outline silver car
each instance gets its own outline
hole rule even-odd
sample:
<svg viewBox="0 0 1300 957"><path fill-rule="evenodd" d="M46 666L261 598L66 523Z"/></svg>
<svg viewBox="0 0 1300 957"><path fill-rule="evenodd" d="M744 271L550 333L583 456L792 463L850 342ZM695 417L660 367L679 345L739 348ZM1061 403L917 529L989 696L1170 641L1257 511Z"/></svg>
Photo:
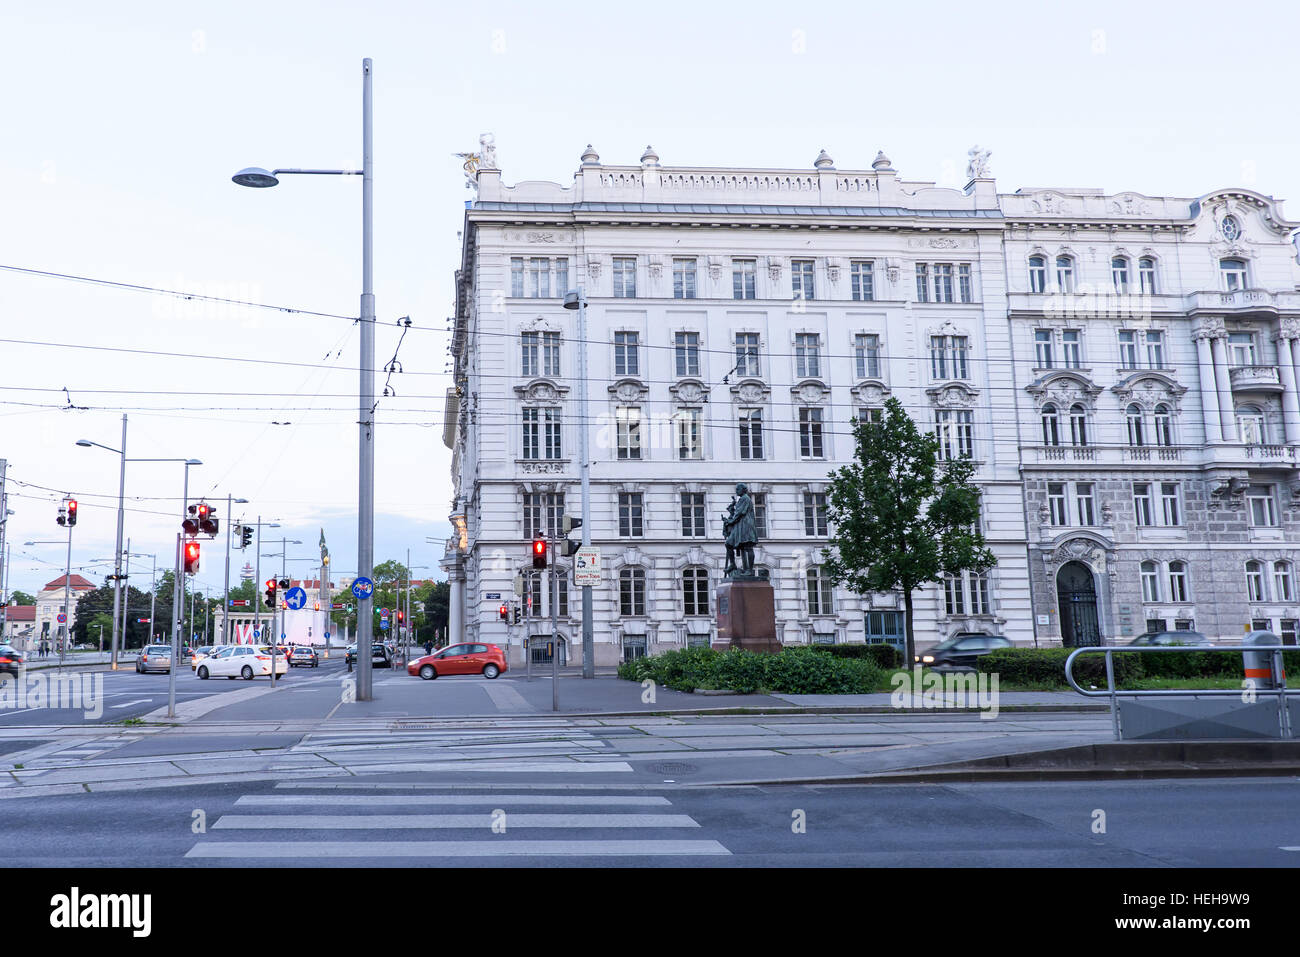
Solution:
<svg viewBox="0 0 1300 957"><path fill-rule="evenodd" d="M165 673L171 671L171 649L169 645L148 645L142 651L136 663L136 673L160 672Z"/></svg>

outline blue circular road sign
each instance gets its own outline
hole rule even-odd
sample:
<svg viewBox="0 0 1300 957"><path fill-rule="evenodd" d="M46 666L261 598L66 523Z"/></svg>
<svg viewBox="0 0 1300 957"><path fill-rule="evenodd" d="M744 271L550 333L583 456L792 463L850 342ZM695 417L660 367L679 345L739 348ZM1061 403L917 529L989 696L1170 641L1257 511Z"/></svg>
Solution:
<svg viewBox="0 0 1300 957"><path fill-rule="evenodd" d="M287 607L293 610L299 610L306 606L307 596L303 588L295 586L287 591L285 596L285 600Z"/></svg>
<svg viewBox="0 0 1300 957"><path fill-rule="evenodd" d="M373 581L364 577L359 577L352 583L351 590L354 596L359 600L365 600L370 598L372 594L374 586Z"/></svg>

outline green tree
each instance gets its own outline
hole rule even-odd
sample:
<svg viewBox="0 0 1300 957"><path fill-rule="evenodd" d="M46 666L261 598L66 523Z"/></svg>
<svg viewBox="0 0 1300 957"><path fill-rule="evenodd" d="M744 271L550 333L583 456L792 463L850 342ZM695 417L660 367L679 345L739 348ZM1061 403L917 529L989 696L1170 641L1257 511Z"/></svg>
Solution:
<svg viewBox="0 0 1300 957"><path fill-rule="evenodd" d="M9 598L9 603L24 606L31 606L36 604L36 597L19 589L10 593Z"/></svg>
<svg viewBox="0 0 1300 957"><path fill-rule="evenodd" d="M448 628L450 597L450 581L436 581L416 590L415 599L423 605L423 614L422 623L426 630L428 638L432 638L434 633L445 634Z"/></svg>
<svg viewBox="0 0 1300 957"><path fill-rule="evenodd" d="M989 568L997 562L979 531L980 491L969 482L975 467L968 458L940 460L938 437L920 432L897 398L888 399L880 421L854 420L855 460L831 474L827 515L834 528L826 554L826 569L831 578L859 593L901 590L904 595L907 663L914 660L913 591L922 585L942 581L944 575Z"/></svg>
<svg viewBox="0 0 1300 957"><path fill-rule="evenodd" d="M106 648L111 646L111 630L113 599L112 589L106 580L104 585L83 595L77 602L73 635L73 642L98 644L100 616L104 619L104 640ZM140 647L149 635L149 624L138 624L136 619L148 617L150 607L149 594L129 586L124 614L126 625L125 647ZM166 611L170 621L170 606Z"/></svg>

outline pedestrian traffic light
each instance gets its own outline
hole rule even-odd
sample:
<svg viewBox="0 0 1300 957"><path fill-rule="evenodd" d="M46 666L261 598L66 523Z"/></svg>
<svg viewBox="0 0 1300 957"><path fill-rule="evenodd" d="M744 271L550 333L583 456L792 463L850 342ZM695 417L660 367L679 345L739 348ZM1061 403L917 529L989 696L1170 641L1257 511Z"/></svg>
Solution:
<svg viewBox="0 0 1300 957"><path fill-rule="evenodd" d="M184 574L191 575L198 573L200 562L200 544L195 541L185 542L184 551Z"/></svg>
<svg viewBox="0 0 1300 957"><path fill-rule="evenodd" d="M544 538L538 537L533 540L532 545L532 560L534 569L544 569L548 566L547 543Z"/></svg>
<svg viewBox="0 0 1300 957"><path fill-rule="evenodd" d="M404 620L404 610L398 610L397 615L397 621L399 626L403 624Z"/></svg>
<svg viewBox="0 0 1300 957"><path fill-rule="evenodd" d="M248 547L253 542L254 534L254 528L251 526L240 526L240 532L241 542L240 546L241 550Z"/></svg>
<svg viewBox="0 0 1300 957"><path fill-rule="evenodd" d="M276 593L278 585L276 579L269 579L266 583L266 594L265 592L266 607L273 609L276 607Z"/></svg>
<svg viewBox="0 0 1300 957"><path fill-rule="evenodd" d="M198 505L189 505L188 512L191 517L183 520L182 527L185 534L192 536L197 534L199 530L199 522L197 517Z"/></svg>
<svg viewBox="0 0 1300 957"><path fill-rule="evenodd" d="M65 502L60 505L58 512L58 515L56 520L58 525L63 526L67 526L67 503Z"/></svg>
<svg viewBox="0 0 1300 957"><path fill-rule="evenodd" d="M77 521L77 513L78 505L76 499L69 499L67 502L67 526L75 526Z"/></svg>
<svg viewBox="0 0 1300 957"><path fill-rule="evenodd" d="M509 612L507 604L502 604L499 608L499 618L500 620L509 622Z"/></svg>
<svg viewBox="0 0 1300 957"><path fill-rule="evenodd" d="M520 606L517 603L513 608L513 624L520 624L522 614Z"/></svg>

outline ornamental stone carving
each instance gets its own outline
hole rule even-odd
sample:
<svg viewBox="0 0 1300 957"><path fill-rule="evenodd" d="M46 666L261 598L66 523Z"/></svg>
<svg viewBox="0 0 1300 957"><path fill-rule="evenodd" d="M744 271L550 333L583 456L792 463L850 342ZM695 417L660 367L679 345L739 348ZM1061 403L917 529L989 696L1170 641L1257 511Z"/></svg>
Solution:
<svg viewBox="0 0 1300 957"><path fill-rule="evenodd" d="M976 144L968 152L969 160L966 173L969 179L986 178L990 176L988 161L992 151L983 149Z"/></svg>
<svg viewBox="0 0 1300 957"><path fill-rule="evenodd" d="M1284 317L1279 320L1279 327L1280 331L1279 338L1286 340L1300 339L1300 317Z"/></svg>
<svg viewBox="0 0 1300 957"><path fill-rule="evenodd" d="M709 256L707 262L710 279L716 282L721 279L722 265L722 258L717 256Z"/></svg>
<svg viewBox="0 0 1300 957"><path fill-rule="evenodd" d="M1068 214L1071 206L1060 196L1051 192L1045 192L1039 198L1032 200L1029 205L1032 212L1059 214Z"/></svg>
<svg viewBox="0 0 1300 957"><path fill-rule="evenodd" d="M649 256L648 263L649 273L652 278L657 279L661 278L663 271L663 264L662 257L656 256Z"/></svg>
<svg viewBox="0 0 1300 957"><path fill-rule="evenodd" d="M554 232L544 231L534 231L526 233L526 241L530 243L553 243L557 241Z"/></svg>
<svg viewBox="0 0 1300 957"><path fill-rule="evenodd" d="M926 390L935 406L942 408L973 408L979 395L975 390L959 385L954 384L944 387L933 387Z"/></svg>
<svg viewBox="0 0 1300 957"><path fill-rule="evenodd" d="M769 277L772 281L780 281L782 273L782 264L779 258L773 257L769 257L767 262Z"/></svg>
<svg viewBox="0 0 1300 957"><path fill-rule="evenodd" d="M589 257L587 261L587 274L592 280L600 278L601 268L601 260L597 257Z"/></svg>
<svg viewBox="0 0 1300 957"><path fill-rule="evenodd" d="M766 387L757 381L747 381L737 385L733 390L738 400L747 404L754 404L763 401L768 391Z"/></svg>
<svg viewBox="0 0 1300 957"><path fill-rule="evenodd" d="M1055 550L1052 556L1052 563L1059 566L1072 561L1080 561L1086 563L1095 570L1102 570L1105 564L1103 551L1096 543L1087 539L1074 538L1060 544Z"/></svg>
<svg viewBox="0 0 1300 957"><path fill-rule="evenodd" d="M558 473L564 470L564 462L545 462L523 461L519 463L522 472L533 474Z"/></svg>
<svg viewBox="0 0 1300 957"><path fill-rule="evenodd" d="M936 237L929 239L928 244L929 248L944 249L954 249L959 247L960 243L956 239L943 237Z"/></svg>
<svg viewBox="0 0 1300 957"><path fill-rule="evenodd" d="M707 401L708 388L697 380L685 380L675 385L671 386L669 390L679 402L687 404L696 404Z"/></svg>
<svg viewBox="0 0 1300 957"><path fill-rule="evenodd" d="M882 407L892 391L886 386L877 382L868 380L851 387L850 391L856 398L861 405L871 408L878 408Z"/></svg>
<svg viewBox="0 0 1300 957"><path fill-rule="evenodd" d="M828 259L826 262L827 275L830 283L835 284L839 282L842 265L841 261L837 259Z"/></svg>
<svg viewBox="0 0 1300 957"><path fill-rule="evenodd" d="M828 390L818 381L808 381L793 388L792 393L802 402L806 404L815 404L823 402L828 396Z"/></svg>
<svg viewBox="0 0 1300 957"><path fill-rule="evenodd" d="M638 401L648 391L648 387L637 380L631 379L624 379L608 387L610 392L620 401L626 404Z"/></svg>
<svg viewBox="0 0 1300 957"><path fill-rule="evenodd" d="M886 259L886 273L890 283L897 283L900 281L902 266L901 260L894 258Z"/></svg>
<svg viewBox="0 0 1300 957"><path fill-rule="evenodd" d="M1194 340L1205 339L1220 339L1228 337L1223 317L1212 316L1203 318L1193 335Z"/></svg>

